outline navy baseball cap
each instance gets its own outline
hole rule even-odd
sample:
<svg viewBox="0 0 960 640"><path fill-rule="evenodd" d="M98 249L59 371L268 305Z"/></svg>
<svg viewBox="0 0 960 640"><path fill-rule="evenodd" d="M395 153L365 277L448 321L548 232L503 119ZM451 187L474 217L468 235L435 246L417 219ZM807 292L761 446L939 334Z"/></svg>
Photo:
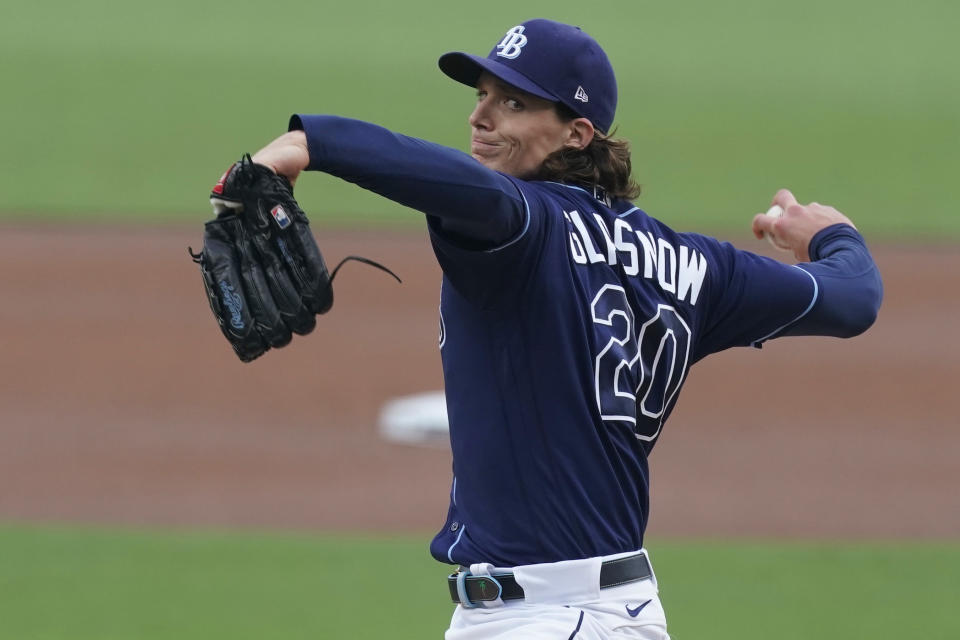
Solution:
<svg viewBox="0 0 960 640"><path fill-rule="evenodd" d="M587 118L601 132L608 132L613 122L617 100L617 87L613 69L604 51L594 39L578 27L544 19L533 19L511 28L485 58L462 52L449 52L440 57L438 63L441 70L454 80L475 87L481 73L486 71L510 85L547 100L562 103L579 116Z"/></svg>

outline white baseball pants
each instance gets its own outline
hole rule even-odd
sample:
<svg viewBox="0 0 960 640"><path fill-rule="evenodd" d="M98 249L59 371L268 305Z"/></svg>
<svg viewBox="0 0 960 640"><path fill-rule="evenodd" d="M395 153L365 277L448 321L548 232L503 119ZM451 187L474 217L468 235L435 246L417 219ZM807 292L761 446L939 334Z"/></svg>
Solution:
<svg viewBox="0 0 960 640"><path fill-rule="evenodd" d="M471 574L480 575L513 572L517 581L524 589L525 599L492 602L470 609L458 604L444 640L599 640L620 639L669 640L664 612L659 599L656 577L600 590L598 578L602 562L633 554L618 554L610 556L509 568L496 568L489 565L472 565Z"/></svg>

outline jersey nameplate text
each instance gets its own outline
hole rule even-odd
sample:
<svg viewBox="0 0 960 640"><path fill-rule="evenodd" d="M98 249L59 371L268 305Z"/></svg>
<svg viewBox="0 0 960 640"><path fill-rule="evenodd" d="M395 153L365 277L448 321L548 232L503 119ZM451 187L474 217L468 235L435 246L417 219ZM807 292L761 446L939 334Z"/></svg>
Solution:
<svg viewBox="0 0 960 640"><path fill-rule="evenodd" d="M563 212L573 227L570 232L570 250L575 263L584 265L602 263L614 265L620 262L627 276L638 276L642 270L644 279L656 279L660 288L676 296L678 301L687 301L692 305L696 304L707 270L707 261L703 255L692 248L682 245L675 247L664 239L656 237L650 232L635 231L629 223L619 218L614 221L612 233L602 217L594 212L592 216L601 233L604 245L601 249L594 243L583 217L577 210Z"/></svg>

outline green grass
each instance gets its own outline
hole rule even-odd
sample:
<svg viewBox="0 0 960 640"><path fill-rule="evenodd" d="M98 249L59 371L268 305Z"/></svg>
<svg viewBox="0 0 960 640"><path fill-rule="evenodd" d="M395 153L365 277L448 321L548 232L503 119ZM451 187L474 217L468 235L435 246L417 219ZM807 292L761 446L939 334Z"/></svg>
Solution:
<svg viewBox="0 0 960 640"><path fill-rule="evenodd" d="M0 531L0 638L13 640L54 639L163 639L327 638L376 637L413 638L435 636L449 618L453 606L445 602L444 567L426 556L426 541L272 535L267 536L185 533L170 534L72 530L9 528ZM395 629L406 630L402 635L380 636Z"/></svg>
<svg viewBox="0 0 960 640"><path fill-rule="evenodd" d="M452 611L443 579L448 568L427 557L427 538L233 533L156 533L68 528L37 528L8 525L0 528L0 639L84 639L338 638L440 638ZM930 640L960 638L960 621L954 612L960 596L960 543L716 543L650 542L672 637L720 640L868 638L878 640L919 637Z"/></svg>
<svg viewBox="0 0 960 640"><path fill-rule="evenodd" d="M956 544L801 543L781 544L728 543L652 545L671 636L676 640L691 638L805 640L922 638L926 640L960 638L960 622L955 611L960 598L960 546Z"/></svg>
<svg viewBox="0 0 960 640"><path fill-rule="evenodd" d="M453 48L485 53L507 27L537 14L581 24L605 45L618 73L621 95L617 119L621 135L633 140L636 171L646 190L639 204L680 229L741 230L751 214L763 209L776 187L791 186L802 200L830 201L849 214L869 234L926 238L958 235L960 220L946 194L960 163L960 83L955 64L960 55L954 32L960 20L960 4L946 0L810 0L806 2L598 2L587 10L581 2L535 0L518 9L515 2L488 0L478 12L461 4L434 1L327 3L180 0L158 3L94 0L80 4L57 0L21 4L0 21L0 138L4 152L0 157L0 217L97 217L111 219L196 220L208 217L205 192L229 163L243 151L253 151L283 131L289 114L296 111L337 113L370 120L402 132L464 148L472 92L444 78L435 67L438 54ZM414 222L417 218L380 198L325 176L301 181L297 194L313 216L335 223Z"/></svg>

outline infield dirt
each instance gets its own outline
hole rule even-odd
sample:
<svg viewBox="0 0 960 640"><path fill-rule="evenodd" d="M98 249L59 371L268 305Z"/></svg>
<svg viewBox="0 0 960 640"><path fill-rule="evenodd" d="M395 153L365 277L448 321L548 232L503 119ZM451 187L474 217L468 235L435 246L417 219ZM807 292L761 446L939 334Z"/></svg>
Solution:
<svg viewBox="0 0 960 640"><path fill-rule="evenodd" d="M401 286L381 272L350 264L337 276L335 306L313 333L248 365L240 364L217 329L185 247L202 245L199 230L85 228L70 230L0 226L0 328L0 521L109 523L138 526L403 531L429 532L443 523L451 476L449 451L389 443L380 438L375 425L381 405L391 397L443 388L437 345L439 273L423 231L318 233L329 264L353 252L384 262L405 280ZM956 538L960 533L960 428L960 340L959 251L942 248L875 246L887 293L877 324L868 334L849 341L807 338L773 341L761 349L732 349L696 365L651 460L653 489L650 535L707 537ZM745 235L737 245L761 253L769 248Z"/></svg>

